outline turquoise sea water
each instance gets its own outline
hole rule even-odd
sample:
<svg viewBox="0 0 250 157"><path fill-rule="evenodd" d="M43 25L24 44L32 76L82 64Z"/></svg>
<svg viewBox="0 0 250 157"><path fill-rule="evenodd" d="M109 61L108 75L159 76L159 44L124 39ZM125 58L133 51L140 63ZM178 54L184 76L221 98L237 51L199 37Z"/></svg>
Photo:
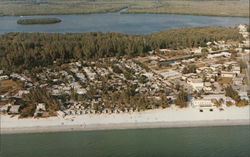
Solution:
<svg viewBox="0 0 250 157"><path fill-rule="evenodd" d="M250 126L231 126L229 127L210 127L186 128L147 129L124 130L104 131L68 132L52 133L17 134L9 135L1 135L1 157L250 157Z"/></svg>

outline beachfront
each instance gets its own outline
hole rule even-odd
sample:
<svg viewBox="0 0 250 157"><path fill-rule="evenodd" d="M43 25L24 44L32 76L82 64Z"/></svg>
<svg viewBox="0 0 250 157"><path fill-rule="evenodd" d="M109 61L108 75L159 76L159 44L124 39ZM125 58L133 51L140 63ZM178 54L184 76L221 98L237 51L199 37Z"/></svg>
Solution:
<svg viewBox="0 0 250 157"><path fill-rule="evenodd" d="M99 114L77 115L73 116L59 117L39 118L41 119L34 118L18 119L18 117L11 117L8 115L1 115L1 133L18 133L41 132L55 132L60 131L83 130L94 130L117 129L147 128L175 127L183 127L206 126L214 126L237 125L250 125L250 106L242 107L236 107L227 107L222 111L219 110L219 108L212 111L204 110L204 112L200 112L199 109L190 107L182 109L174 107L172 107L165 109L158 109L139 112L127 113Z"/></svg>

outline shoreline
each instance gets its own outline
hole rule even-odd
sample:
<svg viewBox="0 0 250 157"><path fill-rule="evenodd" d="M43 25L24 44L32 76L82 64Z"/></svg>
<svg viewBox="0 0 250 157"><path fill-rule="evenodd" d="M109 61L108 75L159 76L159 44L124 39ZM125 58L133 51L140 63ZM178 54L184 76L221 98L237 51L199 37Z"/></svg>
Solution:
<svg viewBox="0 0 250 157"><path fill-rule="evenodd" d="M69 115L65 117L57 117L39 118L41 119L33 118L19 119L18 116L11 117L10 115L1 115L1 128L0 130L1 134L27 133L50 132L80 131L103 130L111 130L132 129L155 128L167 128L190 127L217 126L225 126L246 125L250 125L250 106L242 107L232 107L225 107L223 112L218 109L214 109L212 113L208 110L204 110L204 112L199 112L199 108L186 108L182 109L174 107L163 109L159 109L144 111L143 112L103 114Z"/></svg>
<svg viewBox="0 0 250 157"><path fill-rule="evenodd" d="M227 15L211 14L201 14L185 13L180 13L182 12L178 13L179 12L175 13L169 12L170 13L166 12L138 12L134 11L136 12L130 11L132 12L125 12L127 11L120 13L122 14L160 14L161 16L161 14L165 15L163 14L176 15L185 15L189 16L187 15L197 16L201 16L216 17L230 17L235 18L233 17L238 18L236 17L241 18L249 18L250 16L250 15L240 16L242 15Z"/></svg>
<svg viewBox="0 0 250 157"><path fill-rule="evenodd" d="M61 132L82 131L93 131L114 130L118 130L139 129L144 129L165 128L182 128L203 127L208 127L229 126L250 126L250 120L242 119L244 120L226 120L204 121L195 121L189 122L191 121L170 122L159 122L137 123L133 123L111 124L96 124L83 126L83 125L54 126L44 127L37 127L15 128L6 128L0 129L1 134L16 134L37 133L52 133Z"/></svg>
<svg viewBox="0 0 250 157"><path fill-rule="evenodd" d="M112 13L117 14L130 14L134 15L141 14L151 14L168 15L179 15L196 16L200 16L217 17L224 17L241 18L249 18L250 16L250 15L240 16L242 15L227 15L205 14L201 14L183 13L161 12L132 12L122 11L123 9L127 9L125 8L124 8L120 10L110 11L107 12L105 11L85 13L63 13L45 14L47 13L41 14L35 14L11 15L8 14L0 15L0 17L21 17L19 16L28 17L34 17L47 16L45 17L54 16L71 15L83 15L100 14L108 14Z"/></svg>

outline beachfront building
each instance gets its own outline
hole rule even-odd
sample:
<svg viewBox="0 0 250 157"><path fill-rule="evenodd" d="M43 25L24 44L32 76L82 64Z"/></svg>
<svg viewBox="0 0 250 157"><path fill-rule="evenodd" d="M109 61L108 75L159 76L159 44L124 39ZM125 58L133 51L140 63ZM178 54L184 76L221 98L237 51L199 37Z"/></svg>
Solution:
<svg viewBox="0 0 250 157"><path fill-rule="evenodd" d="M194 98L194 96L191 100L191 104L193 107L204 108L204 107L209 108L214 108L216 106L222 106L222 107L228 104L228 103L233 104L235 104L235 102L232 98L228 97L223 94L213 94L209 95L202 95L202 96L198 98Z"/></svg>
<svg viewBox="0 0 250 157"><path fill-rule="evenodd" d="M208 110L212 112L216 106L215 105L213 102L213 100L208 98L192 98L191 103L192 107L198 108L200 112L203 112L204 110Z"/></svg>
<svg viewBox="0 0 250 157"><path fill-rule="evenodd" d="M46 111L46 105L43 103L38 103L36 107L36 111Z"/></svg>
<svg viewBox="0 0 250 157"><path fill-rule="evenodd" d="M10 104L7 104L0 107L0 112L4 112L4 113L8 112L9 108L10 108Z"/></svg>
<svg viewBox="0 0 250 157"><path fill-rule="evenodd" d="M20 105L12 105L9 110L9 113L12 114L18 114L20 109Z"/></svg>
<svg viewBox="0 0 250 157"><path fill-rule="evenodd" d="M191 105L194 107L213 107L214 104L213 103L211 99L206 99L200 98L202 99L197 99L193 98L191 101Z"/></svg>
<svg viewBox="0 0 250 157"><path fill-rule="evenodd" d="M57 111L57 115L60 117L62 117L62 118L66 116L66 113L62 111Z"/></svg>
<svg viewBox="0 0 250 157"><path fill-rule="evenodd" d="M44 103L38 103L36 106L36 110L34 114L35 117L40 117L45 116L43 117L48 116L48 112L46 112L46 104Z"/></svg>

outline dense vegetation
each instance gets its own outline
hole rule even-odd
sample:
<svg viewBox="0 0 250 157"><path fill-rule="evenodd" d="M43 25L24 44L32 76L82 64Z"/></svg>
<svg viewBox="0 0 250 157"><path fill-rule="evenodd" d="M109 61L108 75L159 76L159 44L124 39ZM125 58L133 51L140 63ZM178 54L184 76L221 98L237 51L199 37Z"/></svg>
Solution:
<svg viewBox="0 0 250 157"><path fill-rule="evenodd" d="M26 103L23 104L22 108L24 108L21 113L21 116L24 117L33 116L34 112L35 112L36 106L35 104L40 102L47 104L46 109L51 113L58 110L59 108L59 104L55 98L48 92L46 88L35 88L30 90L30 93L24 95L23 99Z"/></svg>
<svg viewBox="0 0 250 157"><path fill-rule="evenodd" d="M0 3L0 12L1 12L5 15L19 16L38 15L45 15L66 14L81 14L94 13L115 12L120 10L123 8L128 7L131 0L69 0L16 0L1 0Z"/></svg>
<svg viewBox="0 0 250 157"><path fill-rule="evenodd" d="M233 1L223 0L173 0L160 0L158 1L149 1L145 3L137 2L140 4L136 5L131 5L129 8L126 12L127 13L158 13L163 14L167 13L174 14L189 14L202 15L223 16L240 16L249 17L249 1L241 1L237 0Z"/></svg>
<svg viewBox="0 0 250 157"><path fill-rule="evenodd" d="M123 8L128 8L127 13L164 13L187 14L209 15L230 16L242 16L249 17L249 1L231 0L179 0L69 0L35 0L2 0L0 3L0 14L7 15L21 16L22 15L33 15L72 14L76 14L108 12L112 12L121 10Z"/></svg>
<svg viewBox="0 0 250 157"><path fill-rule="evenodd" d="M175 104L176 102L176 105L182 108L189 106L187 104L188 98L188 94L182 90L181 90L178 95Z"/></svg>
<svg viewBox="0 0 250 157"><path fill-rule="evenodd" d="M0 35L0 69L8 71L13 71L20 72L26 69L29 70L36 68L52 65L55 63L58 65L74 60L82 60L97 59L103 57L125 56L132 57L140 55L145 55L148 51L163 48L179 49L191 47L206 46L207 41L226 40L242 40L242 36L238 32L237 28L213 27L199 27L195 28L187 28L170 30L146 35L132 35L117 33L97 33L69 34L59 34L37 33L11 33Z"/></svg>
<svg viewBox="0 0 250 157"><path fill-rule="evenodd" d="M196 69L197 69L196 65L188 65L186 68L185 66L182 72L184 74L192 73L196 73Z"/></svg>
<svg viewBox="0 0 250 157"><path fill-rule="evenodd" d="M60 23L61 21L60 19L56 18L33 18L31 19L21 19L17 21L17 24L29 25L30 24L47 24Z"/></svg>
<svg viewBox="0 0 250 157"><path fill-rule="evenodd" d="M226 91L225 95L232 98L236 103L236 106L244 106L248 105L248 104L247 100L241 100L239 95L237 91L233 89L231 85L229 87L228 85L225 89L225 93Z"/></svg>

